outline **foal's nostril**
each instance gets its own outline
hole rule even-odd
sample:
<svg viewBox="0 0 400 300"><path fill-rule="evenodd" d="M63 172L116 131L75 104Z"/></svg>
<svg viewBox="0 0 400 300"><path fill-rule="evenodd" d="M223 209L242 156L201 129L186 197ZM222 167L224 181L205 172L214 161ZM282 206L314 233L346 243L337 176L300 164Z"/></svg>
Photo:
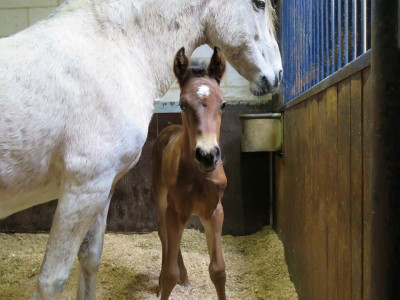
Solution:
<svg viewBox="0 0 400 300"><path fill-rule="evenodd" d="M211 153L211 154L216 162L217 161L220 159L221 153L220 149L219 147L215 147Z"/></svg>
<svg viewBox="0 0 400 300"><path fill-rule="evenodd" d="M198 162L206 166L215 166L217 162L220 158L221 154L220 148L218 147L214 147L210 152L206 152L200 148L196 148L195 153L195 157Z"/></svg>
<svg viewBox="0 0 400 300"><path fill-rule="evenodd" d="M283 74L283 70L280 70L279 72L278 79L280 83L282 80Z"/></svg>
<svg viewBox="0 0 400 300"><path fill-rule="evenodd" d="M196 148L195 155L196 160L200 162L202 162L205 156L205 152L199 148Z"/></svg>

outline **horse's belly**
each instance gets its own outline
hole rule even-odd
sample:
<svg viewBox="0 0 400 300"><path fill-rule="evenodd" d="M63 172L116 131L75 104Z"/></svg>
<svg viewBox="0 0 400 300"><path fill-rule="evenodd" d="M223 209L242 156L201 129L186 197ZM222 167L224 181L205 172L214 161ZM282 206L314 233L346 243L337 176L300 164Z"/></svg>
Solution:
<svg viewBox="0 0 400 300"><path fill-rule="evenodd" d="M48 182L44 185L40 185L28 191L22 191L16 194L9 193L5 192L0 197L0 220L12 214L36 205L51 201L59 197L59 186L58 181L55 180Z"/></svg>

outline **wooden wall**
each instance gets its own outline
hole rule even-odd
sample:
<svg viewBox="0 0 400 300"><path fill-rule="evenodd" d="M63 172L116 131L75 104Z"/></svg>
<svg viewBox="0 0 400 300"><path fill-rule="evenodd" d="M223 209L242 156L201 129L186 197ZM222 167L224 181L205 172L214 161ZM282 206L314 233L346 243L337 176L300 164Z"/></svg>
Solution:
<svg viewBox="0 0 400 300"><path fill-rule="evenodd" d="M276 227L285 247L285 252L291 276L297 289L300 299L341 299L369 299L370 220L369 181L370 155L369 129L371 122L370 104L371 91L370 68L368 67L313 96L284 111L284 158L276 157Z"/></svg>

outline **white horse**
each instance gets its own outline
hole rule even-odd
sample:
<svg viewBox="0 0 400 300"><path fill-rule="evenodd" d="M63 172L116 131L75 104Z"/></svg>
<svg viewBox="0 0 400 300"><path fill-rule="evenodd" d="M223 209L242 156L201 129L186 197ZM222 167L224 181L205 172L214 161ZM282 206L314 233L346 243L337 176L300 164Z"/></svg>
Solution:
<svg viewBox="0 0 400 300"><path fill-rule="evenodd" d="M173 81L173 68L174 54L184 45L189 56L199 45L219 46L228 60L251 84L251 91L259 96L271 91L279 85L282 74L280 53L274 36L272 7L267 0L72 0L62 6L49 18L13 36L0 40L0 219L23 209L58 198L58 202L44 259L38 279L34 296L40 299L59 299L67 280L76 255L80 261L80 273L78 299L95 299L95 284L102 251L107 212L114 185L138 161L153 111L154 101L165 93Z"/></svg>

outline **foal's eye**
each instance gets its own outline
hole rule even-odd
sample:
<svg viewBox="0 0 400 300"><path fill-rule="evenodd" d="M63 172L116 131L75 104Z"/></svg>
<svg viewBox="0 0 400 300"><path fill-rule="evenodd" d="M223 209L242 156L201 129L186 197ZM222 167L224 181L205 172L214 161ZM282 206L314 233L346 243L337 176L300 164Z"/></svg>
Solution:
<svg viewBox="0 0 400 300"><path fill-rule="evenodd" d="M180 104L180 107L182 111L185 111L187 107L186 104Z"/></svg>
<svg viewBox="0 0 400 300"><path fill-rule="evenodd" d="M223 110L226 106L226 102L225 102L221 104L221 110Z"/></svg>
<svg viewBox="0 0 400 300"><path fill-rule="evenodd" d="M253 0L254 4L255 5L257 9L264 10L265 8L266 3L265 2L264 0Z"/></svg>

